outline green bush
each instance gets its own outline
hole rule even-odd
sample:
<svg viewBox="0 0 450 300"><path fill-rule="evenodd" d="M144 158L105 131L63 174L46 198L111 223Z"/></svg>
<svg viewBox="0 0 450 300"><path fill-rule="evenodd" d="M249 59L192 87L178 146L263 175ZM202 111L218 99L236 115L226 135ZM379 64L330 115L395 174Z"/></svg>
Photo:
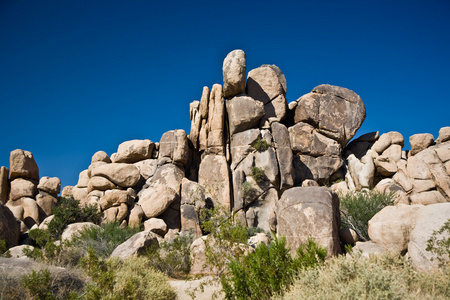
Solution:
<svg viewBox="0 0 450 300"><path fill-rule="evenodd" d="M270 146L265 139L264 139L260 136L258 136L258 137L254 143L252 144L253 148L257 150L259 152L263 152L267 150Z"/></svg>
<svg viewBox="0 0 450 300"><path fill-rule="evenodd" d="M48 230L51 235L54 239L59 239L59 238L66 227L70 224L80 222L92 222L96 224L99 224L101 220L102 214L96 205L86 206L81 207L78 201L71 198L61 198L57 206L53 210L54 219L48 224Z"/></svg>
<svg viewBox="0 0 450 300"><path fill-rule="evenodd" d="M160 271L173 278L184 278L190 273L190 246L192 243L193 239L192 235L181 235L176 237L173 241L165 241L158 246L160 247L151 247L147 252L145 256L148 258L149 262L155 269Z"/></svg>
<svg viewBox="0 0 450 300"><path fill-rule="evenodd" d="M43 270L37 272L33 270L31 274L23 275L22 280L22 284L24 288L28 290L29 294L29 298L43 300L52 300L57 298L51 293L51 275L47 268Z"/></svg>
<svg viewBox="0 0 450 300"><path fill-rule="evenodd" d="M138 228L126 227L122 228L118 222L107 222L98 227L94 226L88 227L79 232L79 235L75 236L71 241L67 243L68 247L76 248L85 254L90 247L94 251L96 255L102 258L108 258L110 255L117 246L124 242L132 236L141 230Z"/></svg>
<svg viewBox="0 0 450 300"><path fill-rule="evenodd" d="M266 177L265 174L264 169L254 166L253 166L251 170L253 179L259 184L263 182Z"/></svg>
<svg viewBox="0 0 450 300"><path fill-rule="evenodd" d="M270 245L266 245L262 242L255 250L255 252L241 258L234 259L228 264L229 272L222 275L221 280L224 292L227 299L271 299L274 295L284 293L294 281L294 278L300 269L316 266L324 262L327 252L325 249L319 247L312 239L308 239L308 243L298 248L296 257L292 258L286 246L286 242L284 238L274 239Z"/></svg>
<svg viewBox="0 0 450 300"><path fill-rule="evenodd" d="M393 205L394 203L394 193L383 193L373 190L371 191L364 191L352 193L348 193L344 195L340 195L341 226L342 228L346 227L355 230L361 240L365 241L369 241L368 230L368 221L379 211L386 206Z"/></svg>
<svg viewBox="0 0 450 300"><path fill-rule="evenodd" d="M366 258L356 256L350 257L340 256L329 260L322 266L300 270L290 291L283 296L275 299L303 299L307 300L324 299L398 299L450 299L450 269L443 269L427 272L422 272L414 270L405 257L379 256L373 256Z"/></svg>
<svg viewBox="0 0 450 300"><path fill-rule="evenodd" d="M439 262L440 266L444 266L450 264L450 220L449 218L439 230L433 232L431 238L427 241L427 245L426 250L435 254Z"/></svg>
<svg viewBox="0 0 450 300"><path fill-rule="evenodd" d="M98 257L92 249L88 249L88 255L81 260L81 264L83 268L93 281L86 287L84 299L108 299L112 300L129 299L176 299L176 294L170 287L164 274L153 269L148 259L144 257L129 258L123 261L117 259L109 260L105 260Z"/></svg>
<svg viewBox="0 0 450 300"><path fill-rule="evenodd" d="M17 299L24 299L22 298L39 300L68 299L78 299L79 297L77 293L81 291L71 285L77 282L79 285L80 279L75 277L63 278L59 278L61 274L56 273L52 274L48 269L38 270L39 271L33 270L30 274L21 275L20 286L24 288L22 293L18 292L17 295L22 295ZM74 288L74 291L69 289Z"/></svg>

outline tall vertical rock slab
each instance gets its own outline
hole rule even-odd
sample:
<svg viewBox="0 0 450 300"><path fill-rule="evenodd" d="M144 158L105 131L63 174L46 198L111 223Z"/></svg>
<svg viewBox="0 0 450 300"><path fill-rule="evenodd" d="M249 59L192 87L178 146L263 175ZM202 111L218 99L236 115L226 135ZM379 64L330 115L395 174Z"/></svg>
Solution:
<svg viewBox="0 0 450 300"><path fill-rule="evenodd" d="M9 169L3 166L1 167L0 168L0 202L1 204L5 204L6 203L8 199L9 189L9 182L8 177L9 173Z"/></svg>
<svg viewBox="0 0 450 300"><path fill-rule="evenodd" d="M221 155L213 155L209 154L204 157L200 163L198 183L205 188L205 198L210 198L214 204L218 204L228 209L230 209L231 200L229 172L227 162L225 156Z"/></svg>
<svg viewBox="0 0 450 300"><path fill-rule="evenodd" d="M276 151L279 166L280 174L280 190L283 191L290 188L294 185L295 172L293 166L293 154L290 143L289 132L285 125L277 122L271 123L271 128Z"/></svg>
<svg viewBox="0 0 450 300"><path fill-rule="evenodd" d="M337 195L327 188L323 187L295 187L285 191L278 202L276 211L277 219L277 234L280 236L285 236L293 254L299 246L307 241L308 237L314 237L316 241L323 247L327 249L329 256L340 253L339 229L340 225L339 202Z"/></svg>
<svg viewBox="0 0 450 300"><path fill-rule="evenodd" d="M224 60L223 65L223 83L224 97L229 98L234 96L245 92L246 66L246 56L243 50L234 50L228 54Z"/></svg>
<svg viewBox="0 0 450 300"><path fill-rule="evenodd" d="M223 155L225 152L225 139L224 135L225 115L225 105L223 95L223 90L221 85L215 84L212 88L210 96L208 114L208 120L207 124L208 128L207 137L207 152L211 154L216 154Z"/></svg>

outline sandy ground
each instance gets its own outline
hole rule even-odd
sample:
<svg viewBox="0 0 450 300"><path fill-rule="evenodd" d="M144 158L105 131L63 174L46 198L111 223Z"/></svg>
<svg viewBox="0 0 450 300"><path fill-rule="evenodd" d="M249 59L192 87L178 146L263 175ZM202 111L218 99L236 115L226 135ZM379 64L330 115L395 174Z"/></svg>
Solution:
<svg viewBox="0 0 450 300"><path fill-rule="evenodd" d="M224 299L224 296L221 292L220 294L221 286L220 282L216 282L213 284L206 284L203 291L204 292L200 291L199 286L204 283L211 279L211 277L204 277L200 279L184 281L185 280L170 280L169 283L175 290L178 296L178 300L189 300L194 299L190 296L189 291L194 292L195 300L211 300L214 292L219 296L215 299ZM195 288L198 288L195 292L194 291Z"/></svg>

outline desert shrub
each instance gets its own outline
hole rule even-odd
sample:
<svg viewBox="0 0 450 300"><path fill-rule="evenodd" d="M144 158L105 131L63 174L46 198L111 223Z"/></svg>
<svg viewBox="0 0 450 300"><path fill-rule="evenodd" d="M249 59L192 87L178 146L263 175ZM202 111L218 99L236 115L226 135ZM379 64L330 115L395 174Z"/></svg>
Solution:
<svg viewBox="0 0 450 300"><path fill-rule="evenodd" d="M253 166L251 170L253 179L259 184L263 182L266 176L265 175L264 169L263 169L259 167Z"/></svg>
<svg viewBox="0 0 450 300"><path fill-rule="evenodd" d="M147 257L133 257L122 262L116 261L111 265L117 270L116 275L114 289L114 295L118 295L120 299L176 299L176 292L169 286L167 279L164 273L156 270L152 267L152 264Z"/></svg>
<svg viewBox="0 0 450 300"><path fill-rule="evenodd" d="M92 222L96 224L99 224L101 220L102 214L98 209L97 205L86 206L80 207L79 202L71 198L61 198L57 206L53 209L53 213L54 217L48 225L48 231L54 239L58 239L61 235L65 228L70 224L80 222Z"/></svg>
<svg viewBox="0 0 450 300"><path fill-rule="evenodd" d="M449 218L439 230L433 232L431 237L427 242L426 250L435 254L437 259L439 262L440 266L444 266L450 264L450 220Z"/></svg>
<svg viewBox="0 0 450 300"><path fill-rule="evenodd" d="M224 293L227 299L271 299L275 294L280 294L289 289L289 286L294 282L294 277L300 269L316 266L323 263L328 252L316 244L313 239L308 239L307 243L299 247L295 258L291 257L284 238L272 240L270 246L262 243L255 249L255 252L241 258L235 258L228 264L229 272L223 274L221 278Z"/></svg>
<svg viewBox="0 0 450 300"><path fill-rule="evenodd" d="M22 284L24 288L28 290L29 294L29 298L43 300L51 300L56 298L51 292L51 276L50 272L46 269L37 272L33 270L31 274L23 275L22 280Z"/></svg>
<svg viewBox="0 0 450 300"><path fill-rule="evenodd" d="M79 235L75 236L71 241L67 243L68 247L76 248L85 254L90 247L98 257L105 258L110 256L110 255L117 246L124 242L132 236L140 231L140 228L128 227L122 228L118 222L107 222L102 224L98 227L94 226L88 227L79 232Z"/></svg>
<svg viewBox="0 0 450 300"><path fill-rule="evenodd" d="M56 242L50 232L46 230L34 229L29 232L29 237L35 241L37 246L31 250L27 249L24 250L25 255L33 259L48 262L60 266L73 266L77 265L80 259L87 254L87 251L90 247L98 257L104 258L109 257L113 250L120 244L124 242L133 235L139 231L139 228L130 228L132 227L121 228L117 222L108 222L98 226L88 227L80 231L78 235L73 237L72 241Z"/></svg>
<svg viewBox="0 0 450 300"><path fill-rule="evenodd" d="M150 263L155 269L164 273L168 276L174 278L184 278L189 274L190 268L190 246L192 243L193 239L192 235L181 235L170 241L165 241L160 243L159 247L150 247L145 255Z"/></svg>
<svg viewBox="0 0 450 300"><path fill-rule="evenodd" d="M331 259L321 266L300 270L290 291L284 295L283 299L373 299L449 299L450 295L450 274L449 270L437 270L433 272L418 272L414 270L404 257L397 257L387 256L383 257L373 256L366 258L356 256L350 257L341 256Z"/></svg>
<svg viewBox="0 0 450 300"><path fill-rule="evenodd" d="M369 241L368 230L368 222L376 213L386 206L394 204L394 193L383 193L373 190L371 191L364 191L352 193L348 193L344 195L340 195L341 227L347 227L355 230L361 240L365 241Z"/></svg>
<svg viewBox="0 0 450 300"><path fill-rule="evenodd" d="M259 152L263 152L267 150L269 147L270 146L265 139L264 139L260 136L258 136L258 137L254 143L252 144L253 148Z"/></svg>
<svg viewBox="0 0 450 300"><path fill-rule="evenodd" d="M175 299L176 294L170 287L164 274L153 269L149 260L144 257L130 258L124 261L118 260L105 260L98 257L92 249L88 249L88 255L81 260L81 264L83 268L93 281L86 287L84 298L91 299Z"/></svg>
<svg viewBox="0 0 450 300"><path fill-rule="evenodd" d="M253 188L250 182L246 181L242 183L242 197L245 198L246 198L250 197L253 191Z"/></svg>
<svg viewBox="0 0 450 300"><path fill-rule="evenodd" d="M83 281L74 274L65 274L58 272L51 272L47 269L40 270L34 270L28 274L22 275L19 286L24 287L23 291L22 298L31 299L41 299L45 300L60 299L78 299L79 297L78 293L82 292Z"/></svg>

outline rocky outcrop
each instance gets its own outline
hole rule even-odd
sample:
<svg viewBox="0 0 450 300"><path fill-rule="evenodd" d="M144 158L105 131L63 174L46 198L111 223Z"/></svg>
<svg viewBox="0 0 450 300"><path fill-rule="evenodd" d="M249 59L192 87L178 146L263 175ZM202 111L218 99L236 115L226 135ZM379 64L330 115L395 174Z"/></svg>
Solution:
<svg viewBox="0 0 450 300"><path fill-rule="evenodd" d="M430 206L450 201L450 127L442 128L436 141L429 133L410 136L411 151L403 150L405 142L400 132L368 133L352 140L365 118L365 106L360 97L354 92L345 88L329 85L321 85L287 105L286 92L286 78L276 65L263 65L246 73L246 56L242 50L234 50L223 61L223 87L218 84L203 88L200 100L190 103L191 128L188 136L182 128L165 132L158 143L147 139L125 141L118 146L117 152L110 155L103 151L98 151L92 156L90 165L80 173L76 186L63 188L62 196L75 198L82 205L94 205L104 213L104 221L117 221L123 226L140 227L144 222L147 233L130 243L138 246L123 246L122 252L128 247L136 249L145 248L146 240L162 239L170 241L180 234L190 234L197 238L194 249L202 249L201 217L206 208L219 207L232 213L235 222L286 236L293 251L311 235L333 255L340 252L338 200L334 191L346 193L368 189L395 193L397 206L384 209L372 219L369 227L370 243L359 243L355 232L344 230L340 231L341 240L367 252L390 251L403 254L409 250L413 231L418 230L415 224L424 205ZM10 159L10 171L3 166L0 170L0 202L5 203L11 214L19 221L22 234L48 217L57 203L61 185L58 178L39 177L39 170L32 154L27 151L13 150ZM132 254L117 254L121 256L134 255L142 250L130 250Z"/></svg>

